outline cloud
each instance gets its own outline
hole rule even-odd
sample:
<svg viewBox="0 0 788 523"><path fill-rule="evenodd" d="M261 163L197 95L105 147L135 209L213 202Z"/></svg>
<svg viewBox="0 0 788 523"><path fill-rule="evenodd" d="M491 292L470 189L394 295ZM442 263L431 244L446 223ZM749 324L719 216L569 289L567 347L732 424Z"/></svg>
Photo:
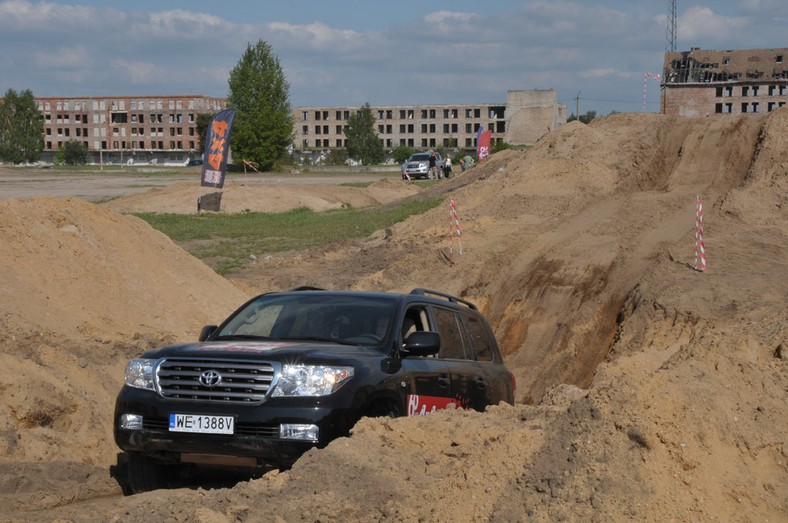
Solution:
<svg viewBox="0 0 788 523"><path fill-rule="evenodd" d="M161 69L152 63L139 61L130 61L123 59L110 60L110 65L113 70L121 75L122 78L132 84L144 84L159 76L166 77L168 72Z"/></svg>
<svg viewBox="0 0 788 523"><path fill-rule="evenodd" d="M579 75L582 78L596 79L601 78L631 78L635 76L642 76L643 73L637 73L630 71L623 71L613 68L597 68L580 72Z"/></svg>
<svg viewBox="0 0 788 523"><path fill-rule="evenodd" d="M72 47L62 47L53 51L36 51L34 54L34 59L36 66L48 68L63 69L83 67L89 66L91 62L91 58L84 46L79 45Z"/></svg>
<svg viewBox="0 0 788 523"><path fill-rule="evenodd" d="M749 30L752 22L746 17L727 17L716 13L708 7L692 6L677 18L677 26L678 38L684 41L698 41L704 39L720 41L735 39L738 33Z"/></svg>

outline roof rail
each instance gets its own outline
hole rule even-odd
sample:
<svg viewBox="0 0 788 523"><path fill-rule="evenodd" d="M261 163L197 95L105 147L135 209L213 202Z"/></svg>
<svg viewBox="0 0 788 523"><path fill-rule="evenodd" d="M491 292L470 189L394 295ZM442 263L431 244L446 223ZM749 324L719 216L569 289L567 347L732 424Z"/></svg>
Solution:
<svg viewBox="0 0 788 523"><path fill-rule="evenodd" d="M325 289L312 286L301 286L290 289L291 292L296 291L320 291L325 290Z"/></svg>
<svg viewBox="0 0 788 523"><path fill-rule="evenodd" d="M428 295L440 297L446 299L451 302L455 303L459 303L464 305L473 310L479 310L473 303L455 296L449 294L423 288L415 288L409 293L415 295Z"/></svg>

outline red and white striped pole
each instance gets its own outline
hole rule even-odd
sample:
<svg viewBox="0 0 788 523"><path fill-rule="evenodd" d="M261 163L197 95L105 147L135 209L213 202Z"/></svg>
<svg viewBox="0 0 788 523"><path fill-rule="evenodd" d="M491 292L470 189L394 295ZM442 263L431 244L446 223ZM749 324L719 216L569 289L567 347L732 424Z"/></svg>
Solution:
<svg viewBox="0 0 788 523"><path fill-rule="evenodd" d="M453 198L450 198L450 211L449 215L450 219L450 251L449 260L450 264L453 264L453 255L454 245L455 227L459 246L459 254L462 255L462 246L460 225L455 202Z"/></svg>
<svg viewBox="0 0 788 523"><path fill-rule="evenodd" d="M695 236L695 260L694 269L703 272L706 270L706 258L704 241L703 236L703 212L702 203L700 196L696 196L696 213ZM700 262L700 270L699 267L699 260Z"/></svg>

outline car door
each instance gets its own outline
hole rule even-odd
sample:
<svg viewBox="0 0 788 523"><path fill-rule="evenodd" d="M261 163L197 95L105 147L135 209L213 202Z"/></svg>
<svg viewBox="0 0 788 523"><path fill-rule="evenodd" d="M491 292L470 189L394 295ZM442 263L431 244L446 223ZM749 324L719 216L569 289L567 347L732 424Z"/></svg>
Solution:
<svg viewBox="0 0 788 523"><path fill-rule="evenodd" d="M502 401L512 402L512 376L503 364L498 347L493 334L487 323L477 314L468 311L461 314L465 328L465 334L468 340L472 355L473 363L476 369L472 390L472 394L481 410L487 405L496 404Z"/></svg>
<svg viewBox="0 0 788 523"><path fill-rule="evenodd" d="M431 356L408 356L401 359L402 369L409 380L406 401L406 412L407 416L418 415L424 415L444 408L449 404L454 402L451 385L451 380L446 363L442 359ZM399 344L404 344L409 334L415 331L435 331L425 306L415 305L407 309L402 321Z"/></svg>
<svg viewBox="0 0 788 523"><path fill-rule="evenodd" d="M487 381L484 374L474 360L466 330L459 312L453 309L433 305L432 310L436 325L441 338L441 348L438 357L446 363L451 381L452 393L455 403L459 407L468 409L483 410L488 403L486 391Z"/></svg>

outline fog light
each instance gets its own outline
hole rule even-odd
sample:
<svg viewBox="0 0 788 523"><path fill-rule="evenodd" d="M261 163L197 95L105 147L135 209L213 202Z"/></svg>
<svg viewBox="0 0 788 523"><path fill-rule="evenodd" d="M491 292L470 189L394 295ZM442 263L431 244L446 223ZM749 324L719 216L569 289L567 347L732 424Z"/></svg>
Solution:
<svg viewBox="0 0 788 523"><path fill-rule="evenodd" d="M280 438L283 439L317 442L318 439L319 429L316 425L310 424L280 424Z"/></svg>
<svg viewBox="0 0 788 523"><path fill-rule="evenodd" d="M141 415L129 414L122 414L120 418L120 428L130 430L139 430L143 428L143 418Z"/></svg>

